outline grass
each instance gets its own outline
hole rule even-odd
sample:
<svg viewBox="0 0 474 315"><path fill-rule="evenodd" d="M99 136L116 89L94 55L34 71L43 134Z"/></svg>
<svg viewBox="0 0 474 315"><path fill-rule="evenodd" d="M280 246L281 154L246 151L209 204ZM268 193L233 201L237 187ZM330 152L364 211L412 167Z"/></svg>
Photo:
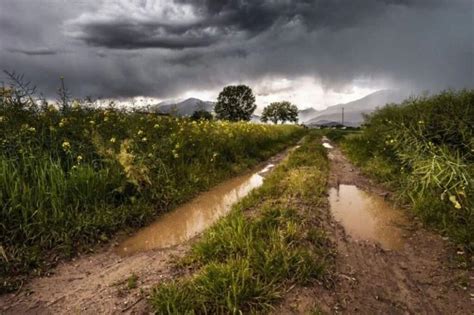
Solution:
<svg viewBox="0 0 474 315"><path fill-rule="evenodd" d="M201 239L193 245L191 252L184 260L187 264L191 264L197 271L193 274L157 286L153 291L150 302L155 312L162 314L244 313L267 311L280 300L292 285L306 285L317 279L324 279L331 256L328 241L320 225L320 217L328 173L328 162L319 137L313 134L307 137L301 147L292 152L289 157L270 174L259 189L255 190L235 206L230 214L204 233Z"/></svg>
<svg viewBox="0 0 474 315"><path fill-rule="evenodd" d="M461 91L448 91L429 97L411 98L398 105L390 105L375 112L368 117L360 133L349 135L342 140L342 144L349 157L368 174L386 184L398 193L399 200L410 205L414 212L428 224L438 229L463 247L469 257L474 251L474 90L463 90Z"/></svg>
<svg viewBox="0 0 474 315"><path fill-rule="evenodd" d="M107 241L118 231L143 225L156 215L167 211L220 181L238 173L282 150L302 137L304 130L296 126L272 126L220 121L195 120L160 116L152 112L118 109L114 107L97 108L83 99L57 105L37 101L21 88L0 90L0 273L1 291L13 289L21 276L29 272L40 273L58 260Z"/></svg>
<svg viewBox="0 0 474 315"><path fill-rule="evenodd" d="M129 290L134 289L137 287L138 277L136 274L132 274L128 279L127 277L127 287Z"/></svg>

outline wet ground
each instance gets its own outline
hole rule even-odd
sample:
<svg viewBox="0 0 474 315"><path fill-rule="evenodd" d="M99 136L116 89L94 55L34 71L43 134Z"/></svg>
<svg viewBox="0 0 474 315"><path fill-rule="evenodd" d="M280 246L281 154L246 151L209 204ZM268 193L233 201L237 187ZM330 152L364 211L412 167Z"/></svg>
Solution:
<svg viewBox="0 0 474 315"><path fill-rule="evenodd" d="M397 209L389 203L385 201L383 197L363 191L354 185L347 185L341 184L336 187L329 188L329 196L330 210L336 221L342 225L347 234L351 236L354 240L366 240L375 242L381 245L382 248L390 250L402 249L404 242L403 235L403 231L400 226L406 225L406 221L402 215L400 209Z"/></svg>
<svg viewBox="0 0 474 315"><path fill-rule="evenodd" d="M152 224L140 230L131 237L125 240L118 245L115 252L121 256L131 255L139 252L154 249L161 249L179 245L198 235L228 213L233 205L253 190L263 184L264 175L274 167L274 163L268 163L254 172L233 178L220 184L208 191L201 194L189 202L171 212L160 217Z"/></svg>

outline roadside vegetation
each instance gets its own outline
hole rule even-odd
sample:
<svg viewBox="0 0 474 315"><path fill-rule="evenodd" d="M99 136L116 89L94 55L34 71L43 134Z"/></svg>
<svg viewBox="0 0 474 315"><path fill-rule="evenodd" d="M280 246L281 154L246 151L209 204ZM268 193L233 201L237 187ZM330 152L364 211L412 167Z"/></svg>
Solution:
<svg viewBox="0 0 474 315"><path fill-rule="evenodd" d="M474 249L474 90L463 90L461 91L448 91L429 97L424 96L409 99L398 105L389 105L368 116L361 132L346 136L342 141L343 147L351 159L367 173L387 184L397 192L401 201L410 204L414 212L427 223L437 228L463 246L468 256L472 256Z"/></svg>
<svg viewBox="0 0 474 315"><path fill-rule="evenodd" d="M235 314L268 311L279 301L292 286L310 284L316 279L324 280L332 260L331 247L325 236L321 218L324 214L325 195L328 172L328 161L319 136L310 133L299 148L295 149L266 179L261 187L253 192L233 207L231 214L221 220L206 232L198 242L194 244L190 254L180 263L194 272L157 286L152 293L150 301L154 310L160 314L213 314L230 313Z"/></svg>
<svg viewBox="0 0 474 315"><path fill-rule="evenodd" d="M70 256L99 242L106 242L116 231L143 225L155 215L169 210L219 181L236 174L262 161L300 139L305 130L296 126L271 126L237 122L198 120L160 116L153 113L117 109L112 104L107 108L98 108L86 100L70 101L63 84L58 103L54 105L35 98L33 92L18 79L15 86L0 88L0 291L13 288L15 278L30 271L39 272L62 257Z"/></svg>

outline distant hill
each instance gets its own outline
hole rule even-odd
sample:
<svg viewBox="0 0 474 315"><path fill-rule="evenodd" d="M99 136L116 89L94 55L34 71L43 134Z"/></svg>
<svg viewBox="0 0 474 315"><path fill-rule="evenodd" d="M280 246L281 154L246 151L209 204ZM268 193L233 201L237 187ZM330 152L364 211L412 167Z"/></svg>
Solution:
<svg viewBox="0 0 474 315"><path fill-rule="evenodd" d="M298 112L298 119L299 123L303 123L308 120L314 117L315 117L318 112L318 111L311 107L306 109L300 110Z"/></svg>
<svg viewBox="0 0 474 315"><path fill-rule="evenodd" d="M191 116L195 111L200 110L204 110L209 112L214 113L215 102L205 101L195 98L190 98L183 101L179 101L169 100L161 102L155 105L149 106L150 110L155 111L161 113L170 114L180 116ZM259 123L261 117L257 115L253 114L250 121L252 122Z"/></svg>
<svg viewBox="0 0 474 315"><path fill-rule="evenodd" d="M256 123L260 123L261 121L261 116L253 114L252 113L250 121Z"/></svg>
<svg viewBox="0 0 474 315"><path fill-rule="evenodd" d="M398 103L404 100L408 96L404 93L396 90L380 90L362 98L348 103L335 105L318 112L304 123L307 125L326 125L330 122L334 122L341 123L341 116L342 108L344 108L344 124L348 126L360 126L363 121L363 115L368 114L374 111L378 108L382 107L388 103Z"/></svg>
<svg viewBox="0 0 474 315"><path fill-rule="evenodd" d="M209 112L213 112L215 103L213 102L205 101L195 98L190 98L180 102L167 101L154 105L150 106L150 109L161 113L174 114L178 116L191 116L195 111L200 110L204 110Z"/></svg>

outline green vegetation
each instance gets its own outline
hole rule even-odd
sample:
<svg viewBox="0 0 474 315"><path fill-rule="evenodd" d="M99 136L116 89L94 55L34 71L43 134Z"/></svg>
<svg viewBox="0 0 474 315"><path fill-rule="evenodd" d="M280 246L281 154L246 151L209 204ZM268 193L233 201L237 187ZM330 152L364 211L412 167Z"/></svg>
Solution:
<svg viewBox="0 0 474 315"><path fill-rule="evenodd" d="M197 110L191 115L191 119L196 120L212 120L213 118L212 114L210 112L203 110Z"/></svg>
<svg viewBox="0 0 474 315"><path fill-rule="evenodd" d="M296 284L301 285L309 284L315 279L323 278L331 258L328 242L321 227L320 216L323 211L328 170L328 161L324 150L320 144L320 137L313 134L307 137L301 147L293 151L288 158L269 175L262 186L250 194L234 207L231 214L206 231L201 240L194 244L190 254L184 261L193 265L197 271L192 275L159 285L154 290L150 301L155 311L160 314L248 313L265 311L281 299L288 288Z"/></svg>
<svg viewBox="0 0 474 315"><path fill-rule="evenodd" d="M280 102L274 102L264 108L261 119L262 122L272 121L275 125L279 122L284 123L287 121L297 123L298 121L298 109L296 105L294 105L287 101Z"/></svg>
<svg viewBox="0 0 474 315"><path fill-rule="evenodd" d="M127 280L127 287L129 290L134 289L137 287L138 277L136 274L132 274Z"/></svg>
<svg viewBox="0 0 474 315"><path fill-rule="evenodd" d="M237 173L269 157L299 139L304 131L297 126L274 126L172 118L144 112L120 110L113 107L95 108L86 101L69 102L65 91L58 107L35 100L28 89L19 85L15 89L5 88L0 90L0 273L3 290L11 286L11 280L27 271L40 270L48 264L99 242L106 241L119 229L141 226L157 214L168 210L221 180Z"/></svg>
<svg viewBox="0 0 474 315"><path fill-rule="evenodd" d="M343 145L350 158L363 168L365 172L386 183L397 192L403 201L412 205L412 209L426 222L436 227L464 246L468 254L474 253L474 101L474 90L464 90L456 92L450 91L430 97L421 97L409 99L399 105L390 105L375 112L368 117L361 133L348 136L343 140Z"/></svg>
<svg viewBox="0 0 474 315"><path fill-rule="evenodd" d="M237 85L235 86L227 86L220 92L214 109L217 118L232 121L249 121L256 108L255 97L250 87L243 85Z"/></svg>

